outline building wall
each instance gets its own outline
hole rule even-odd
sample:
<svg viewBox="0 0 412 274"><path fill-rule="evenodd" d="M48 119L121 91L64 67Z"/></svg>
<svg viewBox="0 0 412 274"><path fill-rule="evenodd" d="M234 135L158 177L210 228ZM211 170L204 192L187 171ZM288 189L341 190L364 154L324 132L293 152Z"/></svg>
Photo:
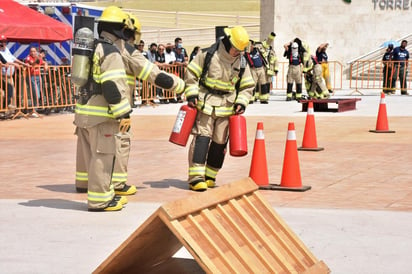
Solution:
<svg viewBox="0 0 412 274"><path fill-rule="evenodd" d="M377 49L384 41L400 39L412 33L412 0L354 0L349 4L342 0L329 0L325 1L313 0L261 0L261 38L263 39L273 30L277 35L274 43L274 47L280 60L283 60L283 45L297 37L308 42L313 53L319 44L329 42L330 46L327 52L330 59L338 61L345 65L349 61Z"/></svg>

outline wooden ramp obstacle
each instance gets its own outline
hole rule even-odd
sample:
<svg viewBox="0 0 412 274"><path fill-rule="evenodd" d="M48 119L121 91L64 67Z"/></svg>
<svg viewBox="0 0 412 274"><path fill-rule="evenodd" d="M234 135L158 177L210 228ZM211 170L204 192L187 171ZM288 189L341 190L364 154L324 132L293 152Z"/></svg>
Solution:
<svg viewBox="0 0 412 274"><path fill-rule="evenodd" d="M361 100L361 98L347 98L343 99L318 99L306 100L302 100L298 101L302 104L302 112L306 112L307 110L309 101L313 101L314 111L317 112L341 112L345 111L354 110L356 109L356 102ZM331 108L329 104L331 104L333 103L337 104L337 108Z"/></svg>
<svg viewBox="0 0 412 274"><path fill-rule="evenodd" d="M281 218L263 198L258 191L258 187L251 178L246 178L239 181L200 193L194 193L190 197L163 205L156 211L133 233L96 269L94 273L270 273L309 273L318 274L331 272L323 261L318 261ZM174 258L173 255L183 246L190 252L195 260Z"/></svg>

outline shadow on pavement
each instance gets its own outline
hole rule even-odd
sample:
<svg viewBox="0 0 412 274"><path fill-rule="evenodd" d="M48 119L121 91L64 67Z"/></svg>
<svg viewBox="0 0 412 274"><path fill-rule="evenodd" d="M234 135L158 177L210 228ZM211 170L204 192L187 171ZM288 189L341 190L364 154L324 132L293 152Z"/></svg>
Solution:
<svg viewBox="0 0 412 274"><path fill-rule="evenodd" d="M36 187L41 188L51 191L56 192L73 193L77 193L75 189L75 185L73 184L57 184L53 185L39 185Z"/></svg>
<svg viewBox="0 0 412 274"><path fill-rule="evenodd" d="M72 201L68 200L60 199L40 199L36 200L31 200L27 202L22 202L18 204L21 205L31 207L44 207L58 209L72 210L87 211L87 204L83 202Z"/></svg>
<svg viewBox="0 0 412 274"><path fill-rule="evenodd" d="M148 185L152 188L168 188L173 187L186 190L188 189L188 185L187 181L180 180L176 179L165 179L161 181L155 181L143 182L143 184Z"/></svg>

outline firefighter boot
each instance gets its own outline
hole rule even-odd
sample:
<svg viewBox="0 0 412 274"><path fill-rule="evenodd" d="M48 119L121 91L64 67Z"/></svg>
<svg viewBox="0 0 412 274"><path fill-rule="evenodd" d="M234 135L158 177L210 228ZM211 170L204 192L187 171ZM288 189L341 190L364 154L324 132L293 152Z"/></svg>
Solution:
<svg viewBox="0 0 412 274"><path fill-rule="evenodd" d="M293 83L288 83L287 86L287 88L286 101L292 101L292 95L293 95L292 91Z"/></svg>
<svg viewBox="0 0 412 274"><path fill-rule="evenodd" d="M207 179L206 182L208 188L212 188L216 187L216 185L215 180L211 179Z"/></svg>
<svg viewBox="0 0 412 274"><path fill-rule="evenodd" d="M208 187L208 184L206 182L202 181L197 181L199 182L193 182L189 183L190 190L202 192L202 191L206 191Z"/></svg>
<svg viewBox="0 0 412 274"><path fill-rule="evenodd" d="M302 84L300 83L301 84L296 84L296 98L295 96L296 101L300 101L302 98Z"/></svg>
<svg viewBox="0 0 412 274"><path fill-rule="evenodd" d="M95 212L115 211L119 211L122 210L123 206L123 205L120 201L116 201L114 197L113 200L104 208L88 208L88 211Z"/></svg>
<svg viewBox="0 0 412 274"><path fill-rule="evenodd" d="M115 195L114 200L121 203L123 205L127 204L128 202L128 200L125 196Z"/></svg>
<svg viewBox="0 0 412 274"><path fill-rule="evenodd" d="M136 186L132 185L126 185L126 183L122 189L115 190L115 194L120 195L134 195L137 191Z"/></svg>

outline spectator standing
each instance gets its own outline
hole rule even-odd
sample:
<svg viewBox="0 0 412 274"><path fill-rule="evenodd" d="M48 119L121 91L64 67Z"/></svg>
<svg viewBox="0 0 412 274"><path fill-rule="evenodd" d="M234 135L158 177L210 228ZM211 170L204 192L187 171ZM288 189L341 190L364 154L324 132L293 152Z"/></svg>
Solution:
<svg viewBox="0 0 412 274"><path fill-rule="evenodd" d="M9 99L7 103L10 110L13 110L17 107L12 103L16 98L14 87L14 83L13 78L16 67L18 70L21 66L25 67L29 65L16 58L10 51L7 47L7 39L4 35L0 35L0 60L2 64L1 71L3 80L5 81L5 85L7 85L7 88L4 87L2 90L5 95Z"/></svg>
<svg viewBox="0 0 412 274"><path fill-rule="evenodd" d="M165 62L166 61L165 56L165 45L163 44L159 44L158 47L155 58L155 63L160 69L164 69L167 66ZM156 97L159 98L160 103L168 103L168 101L164 99L163 98L163 90L159 87L156 86Z"/></svg>
<svg viewBox="0 0 412 274"><path fill-rule="evenodd" d="M176 49L181 49L182 54L183 52L185 62L188 62L189 60L188 55L186 50L183 46L182 38L178 37L176 37L174 41L174 46L173 51L175 52L178 50Z"/></svg>
<svg viewBox="0 0 412 274"><path fill-rule="evenodd" d="M394 91L396 88L396 81L399 77L400 85L401 95L410 95L407 91L407 84L408 68L409 52L406 48L407 44L407 40L402 40L401 45L395 48L394 47L393 54L394 72L392 80L392 87Z"/></svg>
<svg viewBox="0 0 412 274"><path fill-rule="evenodd" d="M165 52L165 63L171 65L175 64L176 58L175 54L173 50L173 45L171 43L167 43L166 45Z"/></svg>
<svg viewBox="0 0 412 274"><path fill-rule="evenodd" d="M320 45L319 46L316 51L316 57L319 63L321 64L322 68L322 76L324 79L327 88L330 93L333 93L330 77L330 74L328 62L328 56L326 52L327 49L329 45L328 43L324 43Z"/></svg>
<svg viewBox="0 0 412 274"><path fill-rule="evenodd" d="M149 48L149 49L146 53L147 58L150 62L155 63L156 59L157 45L156 43L152 43Z"/></svg>
<svg viewBox="0 0 412 274"><path fill-rule="evenodd" d="M31 81L31 93L32 105L33 107L37 107L42 99L42 95L41 68L44 67L47 71L48 66L47 64L40 55L37 50L36 47L31 47L30 52L25 61L26 63L30 65L29 74Z"/></svg>
<svg viewBox="0 0 412 274"><path fill-rule="evenodd" d="M194 191L203 191L216 186L215 179L223 165L228 137L229 117L233 115L244 113L251 97L255 84L251 75L250 69L241 53L245 50L249 42L249 35L243 27L237 26L232 28L225 28L225 36L209 48L214 50L206 69L204 64L208 51L199 53L187 66L185 81L185 94L189 107L197 108L197 116L192 132L193 136L188 155L189 164L188 177L189 188Z"/></svg>
<svg viewBox="0 0 412 274"><path fill-rule="evenodd" d="M393 55L393 44L389 44L384 54L382 59L383 67L383 92L387 95L394 93L394 87L391 86L392 81L393 61L392 63Z"/></svg>
<svg viewBox="0 0 412 274"><path fill-rule="evenodd" d="M136 43L136 48L144 57L148 58L147 53L144 48L145 46L145 42L142 40L141 39L137 45Z"/></svg>

